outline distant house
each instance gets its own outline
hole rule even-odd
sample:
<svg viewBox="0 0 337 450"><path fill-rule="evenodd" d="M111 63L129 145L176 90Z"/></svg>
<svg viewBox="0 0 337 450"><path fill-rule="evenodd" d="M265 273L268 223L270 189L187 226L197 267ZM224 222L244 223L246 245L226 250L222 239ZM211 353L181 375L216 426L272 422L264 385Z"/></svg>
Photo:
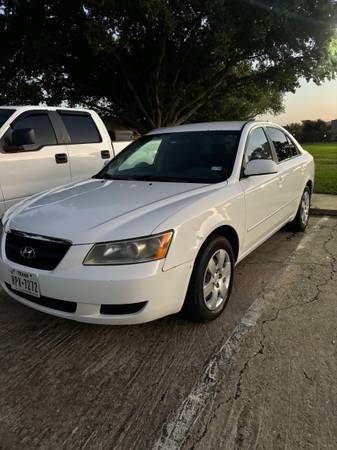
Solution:
<svg viewBox="0 0 337 450"><path fill-rule="evenodd" d="M337 141L337 119L331 121L331 140L336 141Z"/></svg>

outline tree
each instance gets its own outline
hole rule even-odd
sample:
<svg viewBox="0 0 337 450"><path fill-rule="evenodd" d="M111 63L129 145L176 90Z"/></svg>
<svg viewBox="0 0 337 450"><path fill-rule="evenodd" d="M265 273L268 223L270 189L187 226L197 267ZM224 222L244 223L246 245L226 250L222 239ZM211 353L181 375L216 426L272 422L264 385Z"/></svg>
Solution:
<svg viewBox="0 0 337 450"><path fill-rule="evenodd" d="M293 135L294 135L299 142L320 142L330 140L331 136L331 124L319 119L314 121L310 120L305 120L300 123L293 123L286 126L287 130Z"/></svg>
<svg viewBox="0 0 337 450"><path fill-rule="evenodd" d="M224 118L247 118L268 110L278 112L281 108L281 99L284 92L297 89L299 76L320 81L335 74L336 68L334 37L337 14L335 0L214 0L207 2L202 0L94 0L65 2L61 0L0 0L0 42L7 42L0 54L0 94L2 102L23 101L46 101L52 104L64 103L89 105L116 118L126 125L143 132L155 127L195 120L208 120Z"/></svg>
<svg viewBox="0 0 337 450"><path fill-rule="evenodd" d="M307 120L302 122L303 126L302 135L302 140L305 142L320 142L326 140L330 132L329 128L327 123L319 119L315 121Z"/></svg>
<svg viewBox="0 0 337 450"><path fill-rule="evenodd" d="M291 123L284 127L300 142L303 142L303 123Z"/></svg>

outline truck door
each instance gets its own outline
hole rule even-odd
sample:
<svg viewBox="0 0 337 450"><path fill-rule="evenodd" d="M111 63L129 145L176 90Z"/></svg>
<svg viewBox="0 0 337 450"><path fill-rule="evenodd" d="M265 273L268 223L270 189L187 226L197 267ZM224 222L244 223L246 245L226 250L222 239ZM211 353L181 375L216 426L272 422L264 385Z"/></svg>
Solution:
<svg viewBox="0 0 337 450"><path fill-rule="evenodd" d="M25 112L15 118L0 140L0 175L2 191L5 201L6 209L15 203L26 197L70 182L70 168L66 145L59 144L49 113L45 110L36 110ZM32 130L35 137L35 143L33 144L18 146L12 145L12 136L14 130L28 130Z"/></svg>
<svg viewBox="0 0 337 450"><path fill-rule="evenodd" d="M101 170L105 162L109 160L114 156L110 139L103 123L99 117L93 113L91 114L84 111L62 110L58 110L58 114L61 119L64 126L69 137L68 152L70 159L71 177L73 181L79 181L90 178Z"/></svg>

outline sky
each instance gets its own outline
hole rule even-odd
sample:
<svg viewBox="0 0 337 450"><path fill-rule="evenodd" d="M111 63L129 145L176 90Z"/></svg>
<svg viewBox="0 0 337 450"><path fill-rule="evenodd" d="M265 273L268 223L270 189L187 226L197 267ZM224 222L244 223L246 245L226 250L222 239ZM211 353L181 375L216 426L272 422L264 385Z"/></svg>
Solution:
<svg viewBox="0 0 337 450"><path fill-rule="evenodd" d="M303 81L300 88L294 93L290 93L286 94L284 100L285 112L277 116L269 115L259 116L263 120L269 120L284 125L294 122L299 122L302 120L312 120L321 119L327 121L334 119L337 119L337 80L330 81L326 81L317 87L316 83Z"/></svg>

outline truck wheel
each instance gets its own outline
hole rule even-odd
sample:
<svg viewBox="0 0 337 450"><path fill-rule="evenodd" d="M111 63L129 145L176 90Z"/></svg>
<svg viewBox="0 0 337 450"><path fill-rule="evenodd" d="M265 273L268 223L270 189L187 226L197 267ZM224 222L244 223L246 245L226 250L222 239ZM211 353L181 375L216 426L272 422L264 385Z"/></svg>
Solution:
<svg viewBox="0 0 337 450"><path fill-rule="evenodd" d="M223 311L229 299L232 289L234 270L234 255L232 247L229 241L224 237L220 236L216 236L209 241L201 250L196 260L192 274L184 307L184 310L188 317L197 321L205 321L217 318Z"/></svg>

